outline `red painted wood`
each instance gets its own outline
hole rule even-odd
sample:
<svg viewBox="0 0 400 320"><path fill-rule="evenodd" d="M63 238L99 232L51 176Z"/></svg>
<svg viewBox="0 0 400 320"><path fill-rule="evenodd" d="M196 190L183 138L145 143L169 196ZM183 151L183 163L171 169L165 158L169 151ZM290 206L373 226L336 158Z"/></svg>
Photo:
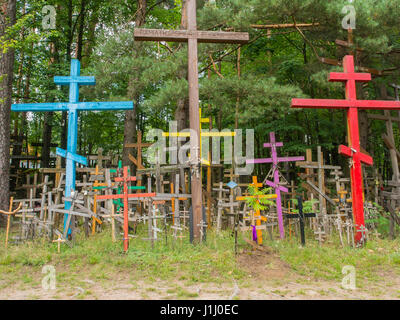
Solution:
<svg viewBox="0 0 400 320"><path fill-rule="evenodd" d="M115 178L115 182L124 182L124 190L123 194L117 195L105 195L97 196L97 200L114 199L123 199L124 203L124 251L127 252L129 245L129 241L128 230L129 226L128 213L129 215L128 200L129 198L152 197L156 195L155 193L142 193L128 194L128 182L132 181L136 181L136 177L130 177L128 173L128 166L123 167L123 177L119 177Z"/></svg>
<svg viewBox="0 0 400 320"><path fill-rule="evenodd" d="M356 82L367 82L371 80L371 75L363 73L354 73L354 56L347 55L343 61L344 73L331 73L330 77L330 81L346 82L346 100L322 99L292 99L292 107L299 108L324 108L347 109L348 133L349 147L343 146L339 146L339 153L351 158L352 160L350 173L351 179L353 214L356 226L356 231L355 239L358 244L360 243L365 229L364 216L364 201L361 163L368 165L373 165L373 159L360 151L358 113L358 109L379 109L400 110L400 101L384 101L362 100L357 100Z"/></svg>

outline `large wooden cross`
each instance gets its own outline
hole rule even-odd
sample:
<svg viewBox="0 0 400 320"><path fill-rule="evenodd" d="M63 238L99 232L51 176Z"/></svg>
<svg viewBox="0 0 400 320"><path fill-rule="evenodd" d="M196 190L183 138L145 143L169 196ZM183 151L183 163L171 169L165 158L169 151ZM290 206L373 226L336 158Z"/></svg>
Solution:
<svg viewBox="0 0 400 320"><path fill-rule="evenodd" d="M355 73L354 68L354 57L349 55L344 57L343 63L344 69L344 73L331 72L329 81L336 82L346 82L346 99L342 100L330 99L292 99L292 107L297 108L316 108L343 109L347 109L348 135L348 139L349 147L342 145L339 148L339 153L351 158L351 182L353 213L355 219L356 229L355 240L358 244L362 244L365 240L365 236L362 231L365 227L364 221L363 192L362 172L361 163L369 165L373 165L373 159L368 155L361 152L360 147L358 113L358 109L367 109L371 110L376 109L385 110L383 109L400 110L400 101L383 101L357 100L356 82L366 82L371 81L371 74L365 73Z"/></svg>
<svg viewBox="0 0 400 320"><path fill-rule="evenodd" d="M191 137L190 142L190 161L192 168L191 186L193 214L193 241L199 242L201 235L199 226L202 219L202 185L200 171L200 132L199 109L198 70L198 43L233 43L244 44L249 41L249 37L248 33L201 31L197 31L196 5L196 0L187 0L187 30L177 30L145 29L135 28L134 35L136 41L163 41L188 42L188 72L189 94L189 111L190 129L197 134L197 138Z"/></svg>

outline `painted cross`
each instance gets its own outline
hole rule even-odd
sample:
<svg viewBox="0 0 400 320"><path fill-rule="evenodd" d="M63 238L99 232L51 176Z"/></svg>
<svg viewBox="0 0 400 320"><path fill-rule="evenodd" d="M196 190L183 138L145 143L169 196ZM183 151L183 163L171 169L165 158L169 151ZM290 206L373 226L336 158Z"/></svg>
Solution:
<svg viewBox="0 0 400 320"><path fill-rule="evenodd" d="M296 157L278 157L277 152L277 148L283 146L283 142L276 142L274 132L270 132L270 143L264 143L264 148L271 148L271 152L272 156L271 158L258 159L246 160L246 163L258 164L267 163L272 163L273 167L273 173L274 181L272 182L267 180L263 182L273 188L277 197L276 203L277 209L279 230L281 239L285 238L284 237L284 229L282 211L282 205L281 192L287 193L288 189L280 184L279 170L278 165L279 163L284 162L303 161L304 157L300 156Z"/></svg>
<svg viewBox="0 0 400 320"><path fill-rule="evenodd" d="M58 76L54 77L54 82L59 85L69 85L69 102L47 103L23 104L12 104L12 111L21 112L42 112L65 111L69 111L68 120L68 137L67 150L57 148L57 155L66 158L66 173L65 196L68 199L71 195L71 191L75 190L76 174L76 162L87 166L87 159L77 154L78 122L78 111L116 110L128 110L133 108L133 102L79 102L79 85L95 85L95 78L80 76L80 61L72 58L71 63L70 76ZM64 215L64 228L68 228L68 234L71 234L71 230L67 224L68 219L68 215ZM65 201L65 210L69 210L71 206L71 202Z"/></svg>
<svg viewBox="0 0 400 320"><path fill-rule="evenodd" d="M330 77L330 81L337 82L346 82L346 99L342 100L328 99L292 99L292 107L297 108L316 108L343 109L347 109L348 133L349 147L342 145L339 148L339 153L351 158L351 183L353 212L357 231L355 235L355 241L360 242L362 238L361 226L364 226L363 185L361 163L369 165L373 165L373 159L368 155L361 152L360 147L358 115L358 109L367 109L371 110L376 109L385 110L383 109L400 110L400 101L394 101L357 100L356 82L366 82L371 81L371 74L365 73L355 73L354 68L354 57L349 55L344 57L343 63L344 69L344 73L331 72Z"/></svg>
<svg viewBox="0 0 400 320"><path fill-rule="evenodd" d="M157 193L140 193L128 194L128 183L133 182L131 181L136 181L136 177L129 176L128 172L128 168L126 165L123 169L123 177L115 177L115 182L123 183L123 194L105 195L97 196L97 201L101 200L116 199L123 199L124 211L124 251L126 252L129 246L128 229L128 222L129 224L128 215L129 211L128 204L128 198L137 198L154 197Z"/></svg>
<svg viewBox="0 0 400 320"><path fill-rule="evenodd" d="M264 228L261 224L261 221L267 222L267 218L263 216L261 216L261 213L259 209L254 213L254 219L256 220L255 224L256 225L251 227L255 228L253 230L253 240L257 241L258 244L261 245L263 241L262 240L262 231L260 231ZM266 195L244 196L235 197L237 201L246 201L250 199L256 199L257 203L259 203L261 198L262 199L277 199L277 194L270 194ZM256 230L256 237L254 237L254 230ZM255 185L256 189L258 188L257 184Z"/></svg>
<svg viewBox="0 0 400 320"><path fill-rule="evenodd" d="M249 33L210 31L197 31L196 4L196 0L187 0L186 3L187 30L170 30L146 29L134 28L134 35L135 41L163 41L188 42L188 69L189 103L189 113L190 127L197 135L196 139L190 139L191 160L192 172L191 182L193 217L193 227L194 235L193 239L198 243L201 237L199 224L202 219L202 185L200 171L200 132L199 109L198 70L198 42L209 43L233 43L244 44L249 41Z"/></svg>
<svg viewBox="0 0 400 320"><path fill-rule="evenodd" d="M288 214L284 214L285 218L290 219L296 218L299 219L300 227L301 242L302 246L305 246L305 231L304 224L305 218L309 218L316 217L316 213L304 213L303 210L303 206L302 197L298 197L298 214L294 214L290 213Z"/></svg>

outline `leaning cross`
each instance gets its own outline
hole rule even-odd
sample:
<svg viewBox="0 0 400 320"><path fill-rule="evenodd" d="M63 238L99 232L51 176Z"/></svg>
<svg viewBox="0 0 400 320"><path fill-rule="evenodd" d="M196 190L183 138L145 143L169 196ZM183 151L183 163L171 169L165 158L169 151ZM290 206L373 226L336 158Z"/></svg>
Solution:
<svg viewBox="0 0 400 320"><path fill-rule="evenodd" d="M188 42L188 73L189 95L189 112L190 128L198 136L190 138L190 160L192 171L191 183L193 216L193 240L199 242L201 237L199 224L202 219L202 185L200 171L200 132L199 109L198 70L198 43L233 43L244 44L249 41L249 33L202 31L197 31L196 12L196 0L187 0L187 30L173 30L145 29L135 28L134 35L136 41L163 41Z"/></svg>
<svg viewBox="0 0 400 320"><path fill-rule="evenodd" d="M292 107L299 108L317 108L340 109L347 109L348 133L349 147L342 145L339 148L339 153L351 158L351 183L353 212L357 231L355 235L355 242L360 242L362 238L361 226L365 225L364 220L363 189L361 162L368 165L373 165L373 159L368 155L361 152L360 147L358 113L358 109L381 109L400 110L400 101L357 100L356 82L366 82L371 81L371 74L365 73L354 73L354 57L349 55L344 57L343 63L344 69L344 73L338 73L334 72L330 74L330 81L335 82L346 82L346 99L342 100L328 99L292 99Z"/></svg>
<svg viewBox="0 0 400 320"><path fill-rule="evenodd" d="M57 148L57 155L66 158L66 170L65 197L70 199L71 191L75 191L76 171L76 162L87 166L87 159L77 154L78 122L78 111L116 110L128 110L133 108L133 102L79 102L79 85L95 85L95 77L80 76L80 62L76 59L71 59L71 72L70 76L58 76L54 77L54 82L59 85L69 85L69 102L47 103L23 104L12 104L12 111L23 112L42 112L65 111L69 111L68 120L68 137L67 150ZM68 229L68 234L71 234L71 230L67 224L68 219L68 215L64 215L64 229ZM64 209L68 211L71 207L71 202L66 200Z"/></svg>
<svg viewBox="0 0 400 320"><path fill-rule="evenodd" d="M281 192L287 193L288 189L280 184L279 172L278 163L283 162L303 161L304 157L301 156L297 157L277 157L277 147L282 147L284 143L280 142L276 142L274 132L270 132L270 143L264 143L264 148L271 148L272 158L246 160L246 163L258 164L265 163L272 163L273 167L273 174L274 180L273 182L266 180L263 182L274 189L277 196L276 204L278 217L278 221L281 239L285 238L284 237L284 227L283 222L282 209Z"/></svg>

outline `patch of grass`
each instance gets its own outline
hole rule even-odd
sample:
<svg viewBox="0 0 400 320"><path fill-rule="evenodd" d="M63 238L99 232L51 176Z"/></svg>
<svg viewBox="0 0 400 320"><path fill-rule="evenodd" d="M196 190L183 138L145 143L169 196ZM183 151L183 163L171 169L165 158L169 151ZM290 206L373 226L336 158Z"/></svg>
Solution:
<svg viewBox="0 0 400 320"><path fill-rule="evenodd" d="M177 292L177 297L180 298L194 298L199 296L199 294L198 293L190 292L182 288L179 288Z"/></svg>
<svg viewBox="0 0 400 320"><path fill-rule="evenodd" d="M306 247L302 248L296 243L289 241L280 241L270 242L269 245L274 248L282 260L288 263L294 271L301 275L307 276L316 279L334 280L340 283L345 275L342 271L343 266L355 266L357 287L362 287L365 285L364 280L371 282L381 281L384 277L380 275L383 272L400 272L400 240L370 240L364 248L355 248L347 247L343 248L339 245L339 241L333 241L333 243L326 243L319 247L318 241L309 240Z"/></svg>

